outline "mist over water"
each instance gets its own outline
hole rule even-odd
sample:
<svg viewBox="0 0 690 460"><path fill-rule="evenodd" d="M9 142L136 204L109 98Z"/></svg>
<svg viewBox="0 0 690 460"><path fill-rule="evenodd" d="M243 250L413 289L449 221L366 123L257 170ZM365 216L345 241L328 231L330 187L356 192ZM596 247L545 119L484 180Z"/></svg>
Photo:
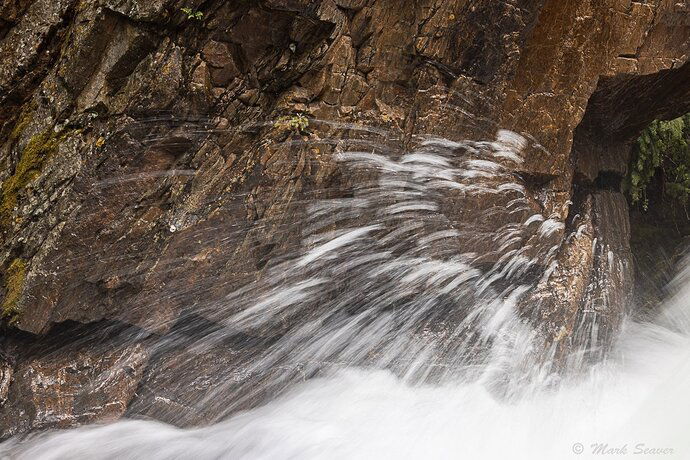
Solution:
<svg viewBox="0 0 690 460"><path fill-rule="evenodd" d="M107 458L210 458L506 458L521 459L598 458L593 443L606 444L611 448L627 447L628 456L642 449L672 449L671 453L657 454L663 458L686 458L690 443L687 434L687 415L690 405L687 390L690 379L690 343L687 336L658 325L628 323L619 343L614 359L595 367L581 379L513 403L498 400L479 383L417 386L407 384L389 372L380 370L348 369L329 377L308 381L267 405L206 428L183 430L150 421L127 421L105 426L85 428L38 437L22 446L16 458L26 459ZM584 454L576 455L573 451L578 442L584 446ZM11 444L4 447L5 453L13 451Z"/></svg>
<svg viewBox="0 0 690 460"><path fill-rule="evenodd" d="M690 369L690 269L681 268L663 308L652 319L626 314L612 347L588 360L590 353L604 347L594 334L572 348L560 373L539 332L539 304L532 313L521 307L554 271L558 246L551 237L566 229L565 215L536 213L521 178L511 172L528 140L514 133L500 130L495 140L483 142L424 139L411 152L390 152L375 144L338 154L340 162L372 179L361 182L351 197L309 202L300 249L268 268L264 277L201 312L216 323L206 331L191 320L185 346L191 354L213 353L228 337L240 334L271 339L240 358L248 374L262 376L240 385L229 381L198 397L200 406L223 408L229 416L208 426L184 430L153 421L132 420L11 440L0 446L0 457L25 459L312 458L403 458L538 459L620 457L647 458L689 458L688 428ZM481 232L474 221L452 220L448 207L471 209L494 198L503 212L517 217L491 236ZM489 256L471 251L488 237L495 249ZM589 332L597 321L596 315L577 327ZM610 250L610 269L617 270L617 255ZM249 401L260 403L256 408L237 413ZM497 209L488 208L482 218L492 219Z"/></svg>

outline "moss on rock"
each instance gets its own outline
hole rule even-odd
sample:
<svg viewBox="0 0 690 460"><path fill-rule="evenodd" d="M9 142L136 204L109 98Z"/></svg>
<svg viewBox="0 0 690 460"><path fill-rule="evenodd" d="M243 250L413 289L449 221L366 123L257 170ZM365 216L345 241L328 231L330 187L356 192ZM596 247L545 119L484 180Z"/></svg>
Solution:
<svg viewBox="0 0 690 460"><path fill-rule="evenodd" d="M32 120L32 113L30 110L22 113L16 123L12 131L9 136L10 142L15 142L21 135L24 130Z"/></svg>
<svg viewBox="0 0 690 460"><path fill-rule="evenodd" d="M24 260L17 258L9 265L4 277L5 297L2 306L2 317L11 319L9 321L17 321L20 312L18 306L24 286L26 275L26 264Z"/></svg>
<svg viewBox="0 0 690 460"><path fill-rule="evenodd" d="M22 152L18 163L13 174L4 181L0 190L0 229L5 229L11 226L11 217L18 202L18 193L32 181L39 176L47 160L57 152L59 146L69 134L63 131L57 133L52 130L47 130L32 137Z"/></svg>

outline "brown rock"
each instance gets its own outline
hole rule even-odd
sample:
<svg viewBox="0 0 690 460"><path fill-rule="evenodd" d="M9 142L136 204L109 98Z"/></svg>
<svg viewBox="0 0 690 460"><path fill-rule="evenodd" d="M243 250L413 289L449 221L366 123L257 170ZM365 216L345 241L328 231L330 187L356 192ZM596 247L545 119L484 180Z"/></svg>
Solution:
<svg viewBox="0 0 690 460"><path fill-rule="evenodd" d="M8 394L8 400L0 409L0 439L36 429L73 427L80 424L114 420L123 415L130 400L133 396L148 360L148 348L141 343L124 344L110 341L103 342L88 340L68 345L50 352L24 355L14 372ZM53 347L62 340L53 336L45 347Z"/></svg>
<svg viewBox="0 0 690 460"><path fill-rule="evenodd" d="M239 75L239 72L232 57L232 52L230 47L227 43L211 41L204 46L203 53L203 58L210 67L211 76L214 86L226 86L231 82L233 78Z"/></svg>
<svg viewBox="0 0 690 460"><path fill-rule="evenodd" d="M167 12L175 2L172 0L152 0L144 2L140 2L135 0L104 0L104 6L118 13L126 16L136 21L147 21L159 23L165 22L168 17Z"/></svg>
<svg viewBox="0 0 690 460"><path fill-rule="evenodd" d="M2 146L2 158L11 172L31 137L69 119L76 130L59 149L61 161L48 161L36 182L19 193L18 205L6 226L0 265L7 266L17 254L29 262L19 327L39 333L64 320L93 321L112 317L153 328L172 322L180 306L202 289L193 284L224 272L224 278L202 296L222 295L262 266L271 255L250 248L255 244L276 250L295 245L299 230L274 237L262 229L299 219L294 204L340 174L326 146L317 160L304 151L263 146L266 125L279 116L271 105L278 95L281 111L300 110L337 121L381 125L399 134L398 148L406 148L415 134L434 134L454 138L493 139L497 125L532 135L524 163L514 169L535 184L532 200L535 212L546 202L554 209L566 209L575 172L570 166L571 145L587 108L586 131L596 133L613 112L619 115L606 131L621 134L616 146L592 144L592 136L582 135L576 146L579 172L593 182L602 170L623 173L628 139L649 120L682 109L688 99L684 61L689 28L669 2L625 5L618 2L528 2L444 2L442 8L324 1L315 10L306 10L303 2L268 2L265 9L224 4L211 20L214 33L187 26L181 33L190 40L153 39L146 27L87 8L61 23L68 4L33 3L3 40L3 80L15 100L24 100L22 123L9 113L1 120L18 135ZM56 57L55 66L35 67L36 51L56 27L70 29L71 52ZM165 21L166 1L142 5L108 1L105 8L137 20ZM505 204L491 199L468 209L454 209L455 219L482 229L481 211ZM210 231L218 223L247 231L217 252ZM218 259L194 270L172 268L168 260L186 261L209 249ZM631 51L631 42L640 52L634 69L649 75L614 74L620 59ZM196 155L208 143L240 158L221 171L222 155ZM12 73L31 64L37 69L33 87L18 82ZM329 131L326 124L310 128L319 138L360 135L347 130ZM216 105L211 107L209 92L190 91L209 82L228 89L211 91ZM213 131L213 113L220 113L232 127ZM486 227L519 221L524 215L505 216ZM67 36L58 34L50 46L56 51ZM485 243L472 249L490 254L496 249ZM31 46L18 47L21 30L32 30L23 41ZM110 113L122 114L115 122L97 117ZM207 68L189 57L201 54ZM175 289L156 301L163 287ZM295 167L294 158L300 158L307 167ZM96 54L98 65L84 65ZM627 101L633 112L614 102ZM155 143L171 138L163 149ZM349 17L336 7L350 8ZM274 165L292 165L287 172ZM101 136L105 145L93 148Z"/></svg>
<svg viewBox="0 0 690 460"><path fill-rule="evenodd" d="M592 280L607 280L616 292L624 292L628 277L606 279L608 252L590 249L594 238L627 225L620 189L631 141L652 119L690 112L688 48L690 37L687 9L672 1L568 0L427 0L416 2L341 0L274 0L258 2L193 2L204 14L204 21L186 21L173 0L131 1L127 0L3 2L0 8L0 234L0 300L4 301L7 269L17 257L26 263L16 328L44 335L63 322L93 323L107 318L166 334L184 308L212 318L214 304L300 244L306 200L349 196L353 186L368 178L345 169L332 154L370 142L392 153L410 150L421 136L494 141L498 128L517 130L529 139L522 162L507 173L525 185L527 208L516 214L506 213L511 194L459 198L451 195L443 206L449 221L479 233L466 248L494 263L499 245L488 236L537 212L569 225L540 243L536 238L525 242L537 254L557 245L560 266L542 287L546 337L566 343L584 303L596 298L586 289ZM94 354L77 347L51 357L23 356L18 362L4 411L26 411L6 425L8 433L51 424L48 409L67 425L95 419L85 414L92 409L104 417L121 415L138 380L119 370L112 391L103 389L94 400L71 389L107 378L107 369L144 366L145 353L133 344ZM275 129L275 119L298 112L310 116L309 137ZM17 177L38 139L51 140L40 148L41 159L24 182ZM47 380L60 400L51 400L36 381ZM622 261L628 261L624 241L617 241ZM620 312L612 311L607 323L615 325ZM74 375L66 371L80 365L90 366Z"/></svg>
<svg viewBox="0 0 690 460"><path fill-rule="evenodd" d="M221 346L195 351L193 346L186 350L179 347L167 349L153 359L144 376L136 392L136 396L130 405L126 415L133 418L142 417L151 418L182 427L187 427L216 422L235 411L249 408L262 400L260 395L241 394L238 390L259 386L247 385L249 381L258 383L262 376L253 374L244 354L249 356L248 350L257 351L252 345L246 343L238 346ZM223 395L232 395L232 399L215 397L219 394L220 387ZM249 398L241 405L236 405L243 396Z"/></svg>
<svg viewBox="0 0 690 460"><path fill-rule="evenodd" d="M10 362L10 360L0 354L0 408L6 403L8 398L10 385L13 379L14 371L14 364Z"/></svg>

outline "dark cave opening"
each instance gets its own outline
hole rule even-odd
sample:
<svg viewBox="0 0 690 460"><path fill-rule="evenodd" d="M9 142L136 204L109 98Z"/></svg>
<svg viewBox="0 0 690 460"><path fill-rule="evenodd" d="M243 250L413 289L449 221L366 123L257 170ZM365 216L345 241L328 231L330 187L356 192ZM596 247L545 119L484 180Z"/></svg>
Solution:
<svg viewBox="0 0 690 460"><path fill-rule="evenodd" d="M573 185L576 189L605 190L625 196L628 209L627 216L599 215L600 219L612 221L607 224L622 228L630 226L629 246L634 266L634 289L632 307L641 314L652 312L666 294L666 287L673 277L690 241L690 216L683 205L668 199L664 193L665 182L662 173L654 173L646 190L646 202L644 206L630 198L631 163L638 138L650 124L657 120L670 120L690 112L690 64L678 68L642 76L628 75L600 78L597 88L589 100L584 116L574 135L572 159L575 168Z"/></svg>

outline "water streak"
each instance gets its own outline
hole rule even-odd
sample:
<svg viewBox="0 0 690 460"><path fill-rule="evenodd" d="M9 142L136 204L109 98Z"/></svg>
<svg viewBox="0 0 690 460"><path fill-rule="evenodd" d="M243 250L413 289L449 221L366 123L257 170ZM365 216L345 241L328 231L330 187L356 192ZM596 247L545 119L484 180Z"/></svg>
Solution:
<svg viewBox="0 0 690 460"><path fill-rule="evenodd" d="M583 348L572 350L567 373L554 373L554 363L535 350L544 345L538 326L539 311L524 309L531 294L557 267L558 236L568 229L563 215L548 215L528 196L523 178L513 172L527 141L515 133L499 131L494 141L454 141L428 137L410 152L371 150L341 152L337 158L350 170L375 179L362 182L350 197L308 202L301 247L292 255L271 264L262 277L235 292L222 302L200 306L194 313L213 326L204 328L189 316L183 342L186 355L177 365L222 348L230 337L254 337L257 341L233 362L248 377L240 382L231 379L198 396L198 406L214 408L218 422L208 427L184 430L153 421L129 421L37 436L0 445L0 454L24 459L103 458L539 458L547 459L575 457L582 442L586 459L593 443L624 444L633 452L637 444L672 449L677 459L690 452L675 414L690 401L681 390L690 380L689 347L686 297L690 275L683 271L675 285L676 293L656 322L643 324L626 317L611 353L593 363L580 357L597 346L596 313L577 326L589 334ZM603 242L598 243L610 271L620 270L618 255ZM499 231L487 234L478 226L484 219L504 219ZM472 218L457 218L452 209L471 210ZM676 397L671 401L660 398L661 392ZM181 345L163 341L161 348ZM254 409L236 414L242 406Z"/></svg>

